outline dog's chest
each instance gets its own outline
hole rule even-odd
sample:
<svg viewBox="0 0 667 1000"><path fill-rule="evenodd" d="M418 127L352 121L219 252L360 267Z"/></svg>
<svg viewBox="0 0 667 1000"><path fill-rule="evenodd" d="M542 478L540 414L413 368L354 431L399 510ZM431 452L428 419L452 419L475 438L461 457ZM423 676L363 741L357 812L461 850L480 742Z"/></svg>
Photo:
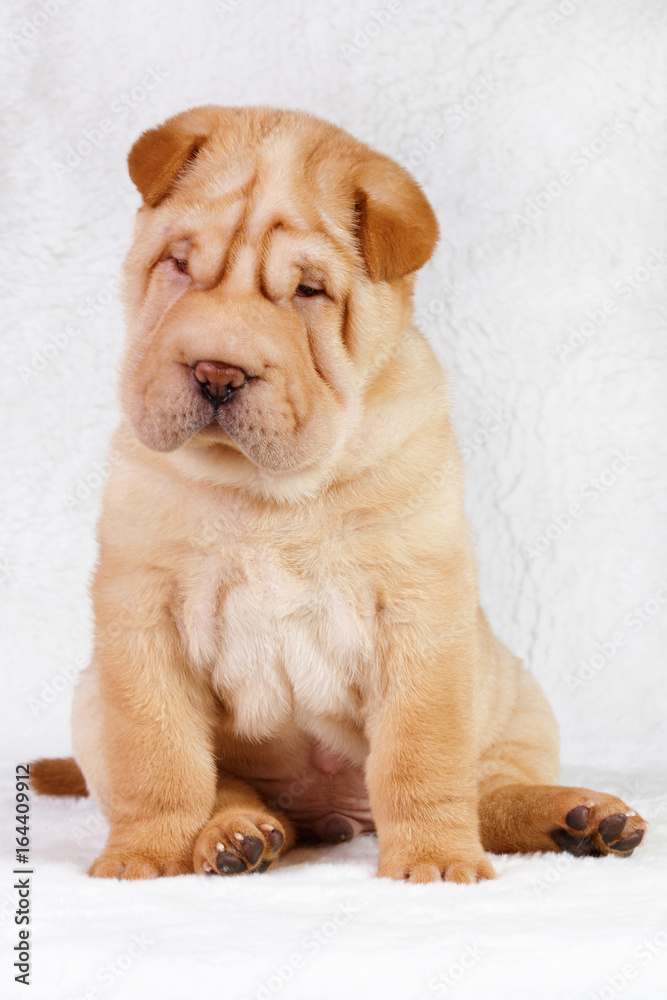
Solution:
<svg viewBox="0 0 667 1000"><path fill-rule="evenodd" d="M235 563L236 572L211 557L193 577L184 604L180 630L192 659L211 670L212 686L232 712L237 733L250 738L267 737L291 720L307 729L317 728L317 720L333 719L354 723L358 721L360 694L372 659L375 623L375 603L365 582L343 573L339 579L311 559L308 571L287 566L285 560L267 547L246 547Z"/></svg>

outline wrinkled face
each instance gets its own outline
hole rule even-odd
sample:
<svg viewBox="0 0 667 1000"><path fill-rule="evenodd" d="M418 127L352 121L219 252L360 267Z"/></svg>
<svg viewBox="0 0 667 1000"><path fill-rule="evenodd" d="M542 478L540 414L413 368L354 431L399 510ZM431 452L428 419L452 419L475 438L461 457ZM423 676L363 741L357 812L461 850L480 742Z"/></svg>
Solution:
<svg viewBox="0 0 667 1000"><path fill-rule="evenodd" d="M122 379L122 401L137 438L150 449L165 452L190 449L206 460L280 475L311 469L334 457L358 418L365 367L370 359L362 327L376 292L384 302L390 289L430 255L437 232L430 209L415 183L395 165L329 125L305 115L260 109L202 108L183 114L141 137L130 154L130 172L144 198L134 243L126 264L126 302L129 319L129 339ZM405 189L424 214L412 253L405 250L415 226L415 204L405 204Z"/></svg>

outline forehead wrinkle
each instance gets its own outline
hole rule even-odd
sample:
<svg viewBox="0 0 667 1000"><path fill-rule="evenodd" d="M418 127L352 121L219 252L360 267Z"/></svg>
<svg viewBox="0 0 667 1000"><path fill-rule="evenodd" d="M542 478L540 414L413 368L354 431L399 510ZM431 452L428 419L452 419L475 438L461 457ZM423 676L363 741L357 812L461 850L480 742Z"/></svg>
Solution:
<svg viewBox="0 0 667 1000"><path fill-rule="evenodd" d="M222 204L199 201L192 203L171 220L167 234L167 239L172 240L184 238L197 242L199 236L213 231L222 232L227 228L237 227L243 212L243 200L230 200Z"/></svg>
<svg viewBox="0 0 667 1000"><path fill-rule="evenodd" d="M328 215L322 207L318 206L317 211L319 222L318 230L323 232L336 250L347 257L356 258L358 251L358 243L356 233L349 227Z"/></svg>
<svg viewBox="0 0 667 1000"><path fill-rule="evenodd" d="M230 248L226 258L225 275L225 284L229 290L243 292L249 287L256 288L258 283L257 251L255 247L243 240L241 233L239 238Z"/></svg>
<svg viewBox="0 0 667 1000"><path fill-rule="evenodd" d="M315 232L309 229L296 228L278 221L265 233L261 248L262 267L277 245L288 249L293 260L299 263L306 261L326 258L333 248L326 238L326 234Z"/></svg>
<svg viewBox="0 0 667 1000"><path fill-rule="evenodd" d="M226 269L230 272L234 269L239 258L249 261L251 254L255 253L255 262L251 270L248 264L245 268L246 277L250 279L255 288L259 288L261 284L261 273L260 256L256 242L252 238L252 232L249 223L253 208L253 196L256 189L257 174L252 185L241 205L241 210L238 217L236 227L229 240L226 257ZM236 274L232 280L235 283Z"/></svg>
<svg viewBox="0 0 667 1000"><path fill-rule="evenodd" d="M214 233L216 242L219 247L220 272L229 274L236 266L239 256L245 261L246 256L244 248L250 245L247 235L247 222L252 203L252 195L257 179L255 172L246 187L233 189L208 204L206 214L207 218L203 226L203 242L207 242L207 234ZM248 266L243 266L242 271L248 278ZM232 280L235 284L240 277L237 273Z"/></svg>
<svg viewBox="0 0 667 1000"><path fill-rule="evenodd" d="M311 276L334 284L329 286L340 293L351 277L352 265L348 258L340 253L328 233L319 230L315 231L311 229L305 231L281 225L273 227L267 234L262 246L259 267L260 280L265 288L280 273L284 274L295 269L311 271ZM279 238L273 239L277 233Z"/></svg>
<svg viewBox="0 0 667 1000"><path fill-rule="evenodd" d="M294 202L287 198L278 199L273 192L267 192L267 196L259 200L248 214L246 230L248 238L252 241L262 242L277 229L306 233L310 231L312 227L302 213L296 210Z"/></svg>
<svg viewBox="0 0 667 1000"><path fill-rule="evenodd" d="M247 230L248 237L260 246L263 258L275 232L281 230L290 236L306 238L313 236L323 240L326 252L336 251L352 264L356 260L358 249L356 234L342 223L335 220L321 206L295 206L294 198L289 197L277 202L273 191L269 190L265 199L261 200L249 215ZM312 209L304 212L303 208Z"/></svg>
<svg viewBox="0 0 667 1000"><path fill-rule="evenodd" d="M249 214L248 233L249 239L264 240L268 231L280 223L286 228L308 231L315 227L316 213L307 211L309 199L304 199L297 186L303 172L299 167L300 156L291 136L274 136L262 148L263 157L258 170L259 176L255 190L253 211Z"/></svg>
<svg viewBox="0 0 667 1000"><path fill-rule="evenodd" d="M192 181L198 194L212 202L224 201L230 198L247 197L257 181L258 173L254 156L240 155L237 150L232 154L226 150L203 147L197 160L198 167L203 169L193 171Z"/></svg>

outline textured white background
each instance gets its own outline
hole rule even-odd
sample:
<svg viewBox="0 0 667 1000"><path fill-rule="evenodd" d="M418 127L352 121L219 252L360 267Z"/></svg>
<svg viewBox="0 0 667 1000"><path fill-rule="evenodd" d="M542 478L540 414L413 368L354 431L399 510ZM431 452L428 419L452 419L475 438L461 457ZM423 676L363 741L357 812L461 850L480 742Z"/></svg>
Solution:
<svg viewBox="0 0 667 1000"><path fill-rule="evenodd" d="M212 984L217 967L225 997L254 997L274 964L286 958L300 923L319 927L351 893L366 908L304 972L270 995L295 998L444 996L428 979L451 966L469 942L483 942L487 953L448 995L575 998L601 989L643 939L666 924L645 901L654 877L660 813L654 766L666 758L665 650L667 594L667 410L665 126L667 24L662 0L454 0L393 3L341 0L102 3L5 2L2 156L2 516L0 587L4 620L0 748L9 761L69 750L70 681L91 647L87 583L95 559L94 532L109 433L117 422L114 382L123 329L114 289L139 199L126 174L125 155L139 132L189 105L262 103L305 109L330 119L411 168L434 204L443 232L438 252L419 278L416 309L453 381L456 425L467 459L467 502L476 537L483 601L495 628L539 677L559 717L566 763L598 770L575 772L576 781L603 781L651 813L654 846L627 862L577 861L545 895L530 886L548 867L548 859L513 859L493 887L404 889L372 883L373 840L317 855L319 868L289 867L262 880L206 883L208 913L190 879L147 887L92 886L80 876L103 837L90 805L34 803L44 875L40 972L48 1000L84 994L104 962L121 953L154 907L168 924L157 945L99 997L142 995L169 968L174 996L185 996L185 978ZM658 957L642 969L641 998L661 995ZM542 981L538 963L555 959L552 941L567 945L568 959ZM82 933L89 946L83 968L65 946ZM194 966L173 954L184 922ZM72 847L73 810L93 828ZM97 937L80 925L98 907ZM509 953L534 974L522 983ZM576 329L582 345L561 356ZM509 935L497 949L498 922ZM598 905L607 913L598 933Z"/></svg>

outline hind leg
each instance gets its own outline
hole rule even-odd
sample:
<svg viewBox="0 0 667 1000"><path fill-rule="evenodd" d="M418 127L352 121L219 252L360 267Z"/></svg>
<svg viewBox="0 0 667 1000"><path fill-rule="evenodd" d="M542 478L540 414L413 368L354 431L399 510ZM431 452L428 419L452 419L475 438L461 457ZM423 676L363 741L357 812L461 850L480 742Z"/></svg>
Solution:
<svg viewBox="0 0 667 1000"><path fill-rule="evenodd" d="M647 825L637 813L615 796L583 788L558 786L558 738L556 724L548 704L537 684L528 673L522 676L517 705L504 737L495 742L481 757L479 776L479 811L481 840L485 849L493 853L507 853L545 851L566 851L577 856L600 856L612 853L628 857L641 842Z"/></svg>

